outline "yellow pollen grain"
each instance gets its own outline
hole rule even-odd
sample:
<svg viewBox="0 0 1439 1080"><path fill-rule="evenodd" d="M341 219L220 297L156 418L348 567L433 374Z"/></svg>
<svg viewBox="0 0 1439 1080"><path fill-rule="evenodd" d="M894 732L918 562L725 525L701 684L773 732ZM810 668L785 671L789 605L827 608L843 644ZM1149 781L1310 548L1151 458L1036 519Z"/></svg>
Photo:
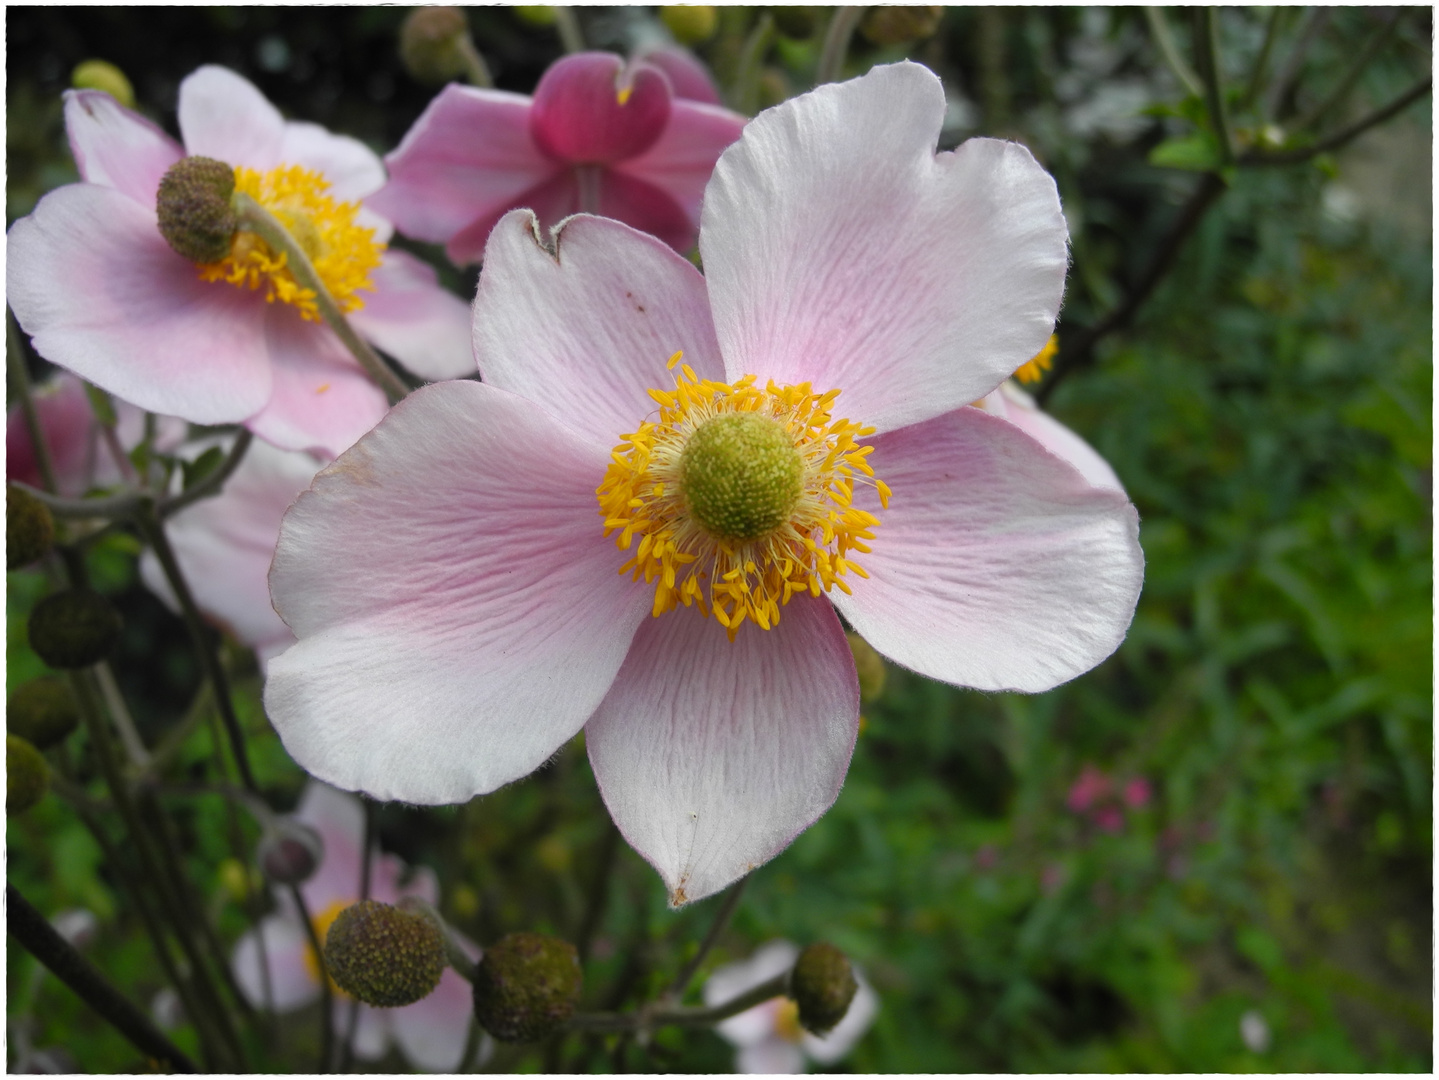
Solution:
<svg viewBox="0 0 1439 1080"><path fill-rule="evenodd" d="M1057 335L1051 335L1044 347L1031 359L1015 371L1014 376L1020 383L1031 384L1039 382L1042 378L1044 373L1051 369L1058 347Z"/></svg>
<svg viewBox="0 0 1439 1080"><path fill-rule="evenodd" d="M299 166L282 166L263 174L243 166L235 169L236 191L246 193L276 217L308 256L318 276L343 313L360 310L365 304L357 292L374 289L369 274L380 265L385 245L375 240L374 230L355 224L360 204L338 202L328 194L330 186L322 174ZM296 307L307 321L319 321L320 316L314 291L300 285L287 265L286 253L277 253L251 231L237 231L227 258L199 268L202 281L221 281L255 290L264 287L268 303L278 300Z"/></svg>
<svg viewBox="0 0 1439 1080"><path fill-rule="evenodd" d="M831 415L838 390L816 395L808 384L760 387L752 374L731 384L700 379L676 352L667 366L682 368L673 391L649 390L659 413L620 439L597 495L605 536L615 535L616 548L628 555L618 571L655 586L652 614L659 616L680 606L695 606L725 627L731 640L745 621L769 630L779 623L782 607L801 592L816 597L836 586L849 593L844 575L868 576L851 554L868 552L879 517L852 505L856 484L874 486L882 508L891 494L866 460L872 448L859 443L875 430ZM760 536L740 540L719 535L698 521L685 496L682 466L685 448L697 430L718 416L754 413L783 429L801 463L799 491L783 520Z"/></svg>

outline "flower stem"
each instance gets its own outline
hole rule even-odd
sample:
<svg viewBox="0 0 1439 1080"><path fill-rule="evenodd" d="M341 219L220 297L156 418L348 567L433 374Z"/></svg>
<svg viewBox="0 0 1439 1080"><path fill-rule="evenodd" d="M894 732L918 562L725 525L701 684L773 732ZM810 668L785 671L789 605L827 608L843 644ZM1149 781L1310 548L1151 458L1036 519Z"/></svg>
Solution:
<svg viewBox="0 0 1439 1080"><path fill-rule="evenodd" d="M758 112L761 63L774 37L774 19L768 11L762 13L755 26L746 39L741 51L731 95L733 108L744 115L751 116Z"/></svg>
<svg viewBox="0 0 1439 1080"><path fill-rule="evenodd" d="M787 992L790 972L786 971L722 1004L711 1007L685 1008L643 1008L627 1014L609 1013L574 1014L567 1025L572 1030L607 1032L649 1031L664 1026L699 1027L712 1025Z"/></svg>
<svg viewBox="0 0 1439 1080"><path fill-rule="evenodd" d="M1252 105L1258 97L1278 33L1279 27L1287 9L1277 4L1272 10L1266 24L1265 35L1259 52L1255 60L1245 92L1240 101L1241 108L1246 108Z"/></svg>
<svg viewBox="0 0 1439 1080"><path fill-rule="evenodd" d="M863 6L841 6L836 8L827 27L817 67L815 80L817 86L836 81L840 78L853 34L859 23L865 9Z"/></svg>
<svg viewBox="0 0 1439 1080"><path fill-rule="evenodd" d="M575 940L578 955L582 965L587 962L594 935L600 924L608 901L609 889L618 851L620 834L606 814L605 833L601 843L595 875L590 891L587 906Z"/></svg>
<svg viewBox="0 0 1439 1080"><path fill-rule="evenodd" d="M288 888L304 926L311 948L315 955L321 989L321 1047L319 1056L320 1072L330 1072L334 1037L333 1026L333 991L321 941L302 893L297 884L290 884Z"/></svg>
<svg viewBox="0 0 1439 1080"><path fill-rule="evenodd" d="M1326 97L1294 121L1290 127L1291 132L1303 131L1313 126L1343 102L1355 84L1378 52L1389 43L1399 26L1399 16L1392 13L1387 22L1372 35Z"/></svg>
<svg viewBox="0 0 1439 1080"><path fill-rule="evenodd" d="M1145 6L1144 12L1153 38L1164 60L1183 88L1189 95L1197 97L1202 96L1203 88L1198 77L1184 59L1177 46L1163 10L1154 6Z"/></svg>
<svg viewBox="0 0 1439 1080"><path fill-rule="evenodd" d="M473 86L486 89L494 87L492 74L469 34L465 33L458 42L458 48L465 67L466 80Z"/></svg>
<svg viewBox="0 0 1439 1080"><path fill-rule="evenodd" d="M556 20L555 25L565 51L572 54L585 51L586 46L581 28L573 9L567 6L555 6L553 10Z"/></svg>
<svg viewBox="0 0 1439 1080"><path fill-rule="evenodd" d="M1194 46L1200 74L1203 83L1206 108L1220 153L1221 166L1231 166L1234 160L1233 146L1229 131L1221 72L1215 8L1210 7L1192 8Z"/></svg>
<svg viewBox="0 0 1439 1080"><path fill-rule="evenodd" d="M676 977L665 996L677 1002L682 1000L690 982L725 929L737 908L750 876L747 874L730 887L707 933L695 955Z"/></svg>
<svg viewBox="0 0 1439 1080"><path fill-rule="evenodd" d="M378 386L385 391L393 404L408 395L408 389L377 353L355 331L341 311L316 271L308 256L279 220L250 196L240 192L233 197L233 205L241 228L253 232L275 251L282 252L286 257L286 266L300 285L314 293L316 305L322 318Z"/></svg>
<svg viewBox="0 0 1439 1080"><path fill-rule="evenodd" d="M1387 104L1310 145L1292 150L1265 153L1255 152L1240 159L1240 165L1259 166L1287 165L1306 161L1322 153L1338 149L1371 128L1385 121L1431 91L1432 87L1432 75L1421 80Z"/></svg>
<svg viewBox="0 0 1439 1080"><path fill-rule="evenodd" d="M253 433L245 427L237 431L235 440L223 461L200 481L178 494L162 501L157 508L158 515L163 519L219 491L242 462L253 440Z"/></svg>
<svg viewBox="0 0 1439 1080"><path fill-rule="evenodd" d="M58 490L52 456L35 405L24 350L19 338L19 333L13 313L7 313L7 369L13 393L19 401L43 484L48 493L54 495Z"/></svg>

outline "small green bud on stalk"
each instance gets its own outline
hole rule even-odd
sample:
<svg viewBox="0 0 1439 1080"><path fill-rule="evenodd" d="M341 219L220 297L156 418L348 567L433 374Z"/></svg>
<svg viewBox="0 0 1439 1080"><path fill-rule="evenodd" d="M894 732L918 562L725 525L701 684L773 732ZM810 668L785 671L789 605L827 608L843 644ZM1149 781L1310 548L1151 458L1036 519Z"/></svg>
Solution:
<svg viewBox="0 0 1439 1080"><path fill-rule="evenodd" d="M53 668L71 670L87 667L107 657L118 642L122 627L121 615L106 598L92 590L80 588L55 593L42 599L31 612L28 625L29 642L41 660Z"/></svg>
<svg viewBox="0 0 1439 1080"><path fill-rule="evenodd" d="M337 986L366 1004L381 1007L397 1007L411 1004L429 995L437 987L447 962L443 933L431 918L376 901L366 899L341 911L329 928L324 947L326 965Z"/></svg>
<svg viewBox="0 0 1439 1080"><path fill-rule="evenodd" d="M312 876L323 857L324 845L320 834L314 829L297 821L281 819L261 838L257 851L257 861L266 879L279 884L299 884Z"/></svg>
<svg viewBox="0 0 1439 1080"><path fill-rule="evenodd" d="M47 792L49 784L49 767L37 748L26 740L7 733L7 813L22 813L40 801Z"/></svg>
<svg viewBox="0 0 1439 1080"><path fill-rule="evenodd" d="M872 7L861 25L861 34L871 43L881 47L904 44L929 38L936 32L944 12L943 6L900 6L888 5Z"/></svg>
<svg viewBox="0 0 1439 1080"><path fill-rule="evenodd" d="M157 212L160 232L173 250L194 263L204 265L220 261L230 253L232 240L239 224L231 203L235 187L234 169L223 162L203 156L191 156L182 159L170 168L161 179L157 194Z"/></svg>
<svg viewBox="0 0 1439 1080"><path fill-rule="evenodd" d="M38 499L14 485L7 485L7 570L14 570L34 562L43 557L52 547L54 539L54 522L49 509Z"/></svg>
<svg viewBox="0 0 1439 1080"><path fill-rule="evenodd" d="M512 9L517 18L529 25L537 27L551 27L556 24L557 18L554 7L549 5L517 5Z"/></svg>
<svg viewBox="0 0 1439 1080"><path fill-rule="evenodd" d="M411 76L421 83L439 84L465 75L466 67L460 43L469 33L466 16L460 8L449 6L427 6L413 9L402 25L400 33L400 53L403 64Z"/></svg>
<svg viewBox="0 0 1439 1080"><path fill-rule="evenodd" d="M475 1014L480 1026L498 1040L506 1042L529 1042L543 1039L563 1026L574 1012L582 986L582 974L576 948L567 942L535 933L518 932L506 936L486 950L476 970L473 985Z"/></svg>
<svg viewBox="0 0 1439 1080"><path fill-rule="evenodd" d="M847 637L857 671L861 701L867 703L872 702L881 696L886 681L887 671L883 658L869 643L858 634L850 632Z"/></svg>
<svg viewBox="0 0 1439 1080"><path fill-rule="evenodd" d="M659 11L660 19L679 43L686 45L693 45L707 40L714 35L718 22L718 14L715 6L691 5L662 6Z"/></svg>
<svg viewBox="0 0 1439 1080"><path fill-rule="evenodd" d="M827 943L816 943L804 948L792 970L790 995L798 1006L800 1025L813 1034L822 1035L830 1031L845 1015L858 989L858 984L847 957L837 948Z"/></svg>
<svg viewBox="0 0 1439 1080"><path fill-rule="evenodd" d="M77 727L80 719L78 709L70 690L60 678L46 676L26 682L12 694L7 703L6 723L9 733L19 736L43 750L59 744Z"/></svg>
<svg viewBox="0 0 1439 1080"><path fill-rule="evenodd" d="M91 59L82 62L73 69L71 80L72 86L77 89L90 89L104 91L116 99L118 103L128 108L134 108L135 102L133 89L130 82L121 69L106 61L98 59Z"/></svg>

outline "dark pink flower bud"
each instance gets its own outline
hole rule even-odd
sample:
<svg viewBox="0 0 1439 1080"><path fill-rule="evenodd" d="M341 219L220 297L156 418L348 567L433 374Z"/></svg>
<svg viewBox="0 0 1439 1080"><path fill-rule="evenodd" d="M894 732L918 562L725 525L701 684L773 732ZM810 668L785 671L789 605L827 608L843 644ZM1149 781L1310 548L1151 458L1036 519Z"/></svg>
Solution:
<svg viewBox="0 0 1439 1080"><path fill-rule="evenodd" d="M261 839L257 854L257 861L262 871L269 880L281 884L297 884L306 880L312 875L323 857L324 849L323 841L316 830L298 821L283 819Z"/></svg>
<svg viewBox="0 0 1439 1080"><path fill-rule="evenodd" d="M1123 790L1123 799L1130 808L1137 809L1146 806L1152 795L1152 789L1148 780L1143 777L1138 777L1128 780Z"/></svg>
<svg viewBox="0 0 1439 1080"><path fill-rule="evenodd" d="M530 132L539 148L553 159L572 164L608 164L636 157L656 143L668 123L672 96L669 82L661 70L641 62L627 68L621 57L610 53L588 52L569 56L552 65L540 80L535 92L530 118Z"/></svg>

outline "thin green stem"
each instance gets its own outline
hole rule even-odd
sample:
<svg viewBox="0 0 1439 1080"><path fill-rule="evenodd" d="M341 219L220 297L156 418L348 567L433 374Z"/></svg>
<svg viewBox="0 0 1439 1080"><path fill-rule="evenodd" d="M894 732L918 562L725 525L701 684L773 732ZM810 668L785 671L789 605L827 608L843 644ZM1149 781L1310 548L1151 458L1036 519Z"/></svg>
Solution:
<svg viewBox="0 0 1439 1080"><path fill-rule="evenodd" d="M13 314L7 311L7 370L13 393L20 403L23 417L29 434L38 469L47 492L52 495L58 491L52 455L48 446L35 404L23 347L19 337L19 329Z"/></svg>
<svg viewBox="0 0 1439 1080"><path fill-rule="evenodd" d="M1215 9L1211 7L1192 8L1194 44L1199 71L1203 84L1205 104L1220 153L1221 164L1227 166L1233 164L1234 154L1228 124L1221 70Z"/></svg>
<svg viewBox="0 0 1439 1080"><path fill-rule="evenodd" d="M1239 164L1247 166L1271 166L1292 164L1307 161L1321 153L1337 150L1368 130L1387 120L1432 90L1432 75L1421 80L1389 103L1344 127L1307 146L1291 150L1265 153L1253 152L1240 159Z"/></svg>
<svg viewBox="0 0 1439 1080"><path fill-rule="evenodd" d="M253 440L253 433L248 428L240 428L236 434L235 440L221 464L194 485L178 494L161 501L156 509L162 520L175 513L219 491L241 464Z"/></svg>
<svg viewBox="0 0 1439 1080"><path fill-rule="evenodd" d="M1197 97L1202 95L1203 88L1199 78L1185 60L1176 43L1162 8L1146 5L1144 12L1153 39L1167 65L1188 95Z"/></svg>
<svg viewBox="0 0 1439 1080"><path fill-rule="evenodd" d="M457 934L444 918L431 904L419 897L411 896L402 899L397 906L406 911L426 916L432 920L442 933L448 962L453 969L467 981L473 982L477 963L470 959L460 942Z"/></svg>
<svg viewBox="0 0 1439 1080"><path fill-rule="evenodd" d="M582 965L587 962L594 936L601 922L608 901L609 889L618 851L620 834L606 814L605 832L601 842L595 874L589 893L587 906L575 940L576 949Z"/></svg>
<svg viewBox="0 0 1439 1080"><path fill-rule="evenodd" d="M1291 132L1301 132L1313 126L1342 104L1373 59L1390 41L1398 29L1399 19L1397 14L1392 14L1385 25L1372 34L1330 92L1317 104L1294 121L1290 128Z"/></svg>
<svg viewBox="0 0 1439 1080"><path fill-rule="evenodd" d="M817 66L815 81L817 86L837 81L841 76L852 38L865 10L864 6L839 6L835 10L826 29Z"/></svg>
<svg viewBox="0 0 1439 1080"><path fill-rule="evenodd" d="M1277 119L1294 84L1300 74L1309 50L1329 18L1329 9L1324 7L1312 8L1300 30L1297 42L1287 57L1275 80L1271 85L1265 99L1264 115L1271 119Z"/></svg>
<svg viewBox="0 0 1439 1080"><path fill-rule="evenodd" d="M556 28L565 52L571 54L585 51L586 46L580 25L572 7L554 6Z"/></svg>
<svg viewBox="0 0 1439 1080"><path fill-rule="evenodd" d="M493 77L486 63L469 34L464 33L457 44L464 65L467 82L476 87L488 89L494 87Z"/></svg>
<svg viewBox="0 0 1439 1080"><path fill-rule="evenodd" d="M333 991L321 941L311 913L297 884L289 884L289 891L303 924L316 961L321 989L321 1027L320 1072L329 1072L334 1038L333 1025Z"/></svg>
<svg viewBox="0 0 1439 1080"><path fill-rule="evenodd" d="M720 1005L709 1007L681 1008L642 1008L631 1013L598 1013L576 1014L569 1020L569 1030L608 1032L650 1031L663 1026L698 1027L710 1026L787 992L790 972L786 971Z"/></svg>
<svg viewBox="0 0 1439 1080"><path fill-rule="evenodd" d="M1252 69L1248 83L1240 103L1240 108L1249 108L1258 97L1278 33L1280 24L1287 9L1279 4L1272 8L1266 23L1265 35Z"/></svg>
<svg viewBox="0 0 1439 1080"><path fill-rule="evenodd" d="M107 710L119 734L132 769L143 771L149 767L150 756L140 736L109 664L103 661L95 666L96 679Z"/></svg>
<svg viewBox="0 0 1439 1080"><path fill-rule="evenodd" d="M761 63L773 40L775 27L772 15L766 11L761 14L755 26L747 37L741 50L731 95L732 103L736 111L748 116L758 111Z"/></svg>
<svg viewBox="0 0 1439 1080"><path fill-rule="evenodd" d="M667 992L667 997L677 1001L682 1000L689 984L711 950L725 930L738 906L751 875L747 874L730 887L710 927L697 952L678 974Z"/></svg>

